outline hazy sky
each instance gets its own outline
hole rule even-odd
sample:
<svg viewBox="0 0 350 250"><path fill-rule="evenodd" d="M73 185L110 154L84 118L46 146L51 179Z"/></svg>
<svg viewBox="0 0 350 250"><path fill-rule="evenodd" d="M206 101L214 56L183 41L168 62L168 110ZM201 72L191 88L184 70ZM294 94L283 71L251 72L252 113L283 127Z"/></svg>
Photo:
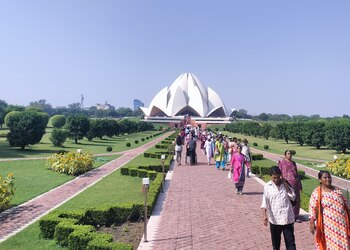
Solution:
<svg viewBox="0 0 350 250"><path fill-rule="evenodd" d="M85 97L83 105L87 107L106 101L116 107L132 107L132 99L141 99L147 107L160 89L171 84L181 73L188 72L194 73L206 87L211 87L217 92L228 108L246 109L249 114L277 113L331 116L339 116L350 113L350 0L234 0L220 1L190 0L126 1L110 0L52 0L48 1L22 0L0 0L0 98L10 104L27 105L32 101L44 99L55 107L80 102L81 94Z"/></svg>

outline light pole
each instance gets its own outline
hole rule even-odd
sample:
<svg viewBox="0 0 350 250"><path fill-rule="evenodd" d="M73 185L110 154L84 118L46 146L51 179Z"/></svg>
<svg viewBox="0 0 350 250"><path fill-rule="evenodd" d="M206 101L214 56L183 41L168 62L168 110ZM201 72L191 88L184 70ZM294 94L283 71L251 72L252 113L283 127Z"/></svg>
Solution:
<svg viewBox="0 0 350 250"><path fill-rule="evenodd" d="M163 154L161 155L162 165L162 178L163 176L162 181L162 192L164 192L164 187L165 173L164 165L165 163L165 155Z"/></svg>
<svg viewBox="0 0 350 250"><path fill-rule="evenodd" d="M147 229L148 215L147 200L148 192L149 182L149 178L143 178L142 181L143 186L144 200L144 242L147 242Z"/></svg>

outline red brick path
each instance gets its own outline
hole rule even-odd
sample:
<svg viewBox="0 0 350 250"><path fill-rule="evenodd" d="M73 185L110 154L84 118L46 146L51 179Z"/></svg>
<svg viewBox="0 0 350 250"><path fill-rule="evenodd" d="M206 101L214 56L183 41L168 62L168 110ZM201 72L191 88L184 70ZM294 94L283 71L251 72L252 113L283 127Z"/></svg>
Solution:
<svg viewBox="0 0 350 250"><path fill-rule="evenodd" d="M8 210L0 214L0 243L39 219L43 216L94 184L100 180L105 176L116 170L161 140L172 133L167 133L164 135L159 137L152 141L137 148L128 151L124 151L122 156L108 163L97 169L95 169L68 182L21 205Z"/></svg>
<svg viewBox="0 0 350 250"><path fill-rule="evenodd" d="M170 172L171 180L167 181L167 191L160 198L148 225L148 242L141 241L139 249L196 249L200 250L225 249L263 249L272 249L269 228L264 226L262 222L262 212L260 208L263 189L263 185L256 178L247 178L243 196L235 194L233 184L227 177L228 171L216 170L214 165L209 166L205 165L205 158L201 151L197 150L199 164L195 166L184 165L175 167L174 171ZM314 249L313 238L309 231L309 222L305 221L301 223L295 223L295 232L297 249L308 250ZM281 249L285 249L283 241Z"/></svg>

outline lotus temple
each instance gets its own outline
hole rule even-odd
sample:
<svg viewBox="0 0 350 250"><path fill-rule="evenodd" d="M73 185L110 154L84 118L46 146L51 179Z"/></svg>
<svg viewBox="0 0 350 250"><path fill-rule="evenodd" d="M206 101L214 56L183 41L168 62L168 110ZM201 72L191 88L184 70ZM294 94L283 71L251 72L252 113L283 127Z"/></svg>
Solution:
<svg viewBox="0 0 350 250"><path fill-rule="evenodd" d="M170 87L165 87L156 94L148 107L140 107L144 114L144 121L157 122L178 124L187 119L192 125L198 125L215 124L230 123L233 119L230 115L234 110L227 111L224 103L217 93L213 89L209 87L206 88L198 78L193 73L183 73L172 83Z"/></svg>

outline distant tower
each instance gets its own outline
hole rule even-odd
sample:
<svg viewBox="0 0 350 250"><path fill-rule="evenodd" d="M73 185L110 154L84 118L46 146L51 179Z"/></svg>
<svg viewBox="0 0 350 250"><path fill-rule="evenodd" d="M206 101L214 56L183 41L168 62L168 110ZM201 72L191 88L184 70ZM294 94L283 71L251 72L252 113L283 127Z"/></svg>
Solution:
<svg viewBox="0 0 350 250"><path fill-rule="evenodd" d="M133 101L134 107L134 111L138 110L140 107L144 107L144 103L141 101L137 99L134 99Z"/></svg>
<svg viewBox="0 0 350 250"><path fill-rule="evenodd" d="M83 107L84 95L82 93L81 96L81 102L80 103L82 109Z"/></svg>

